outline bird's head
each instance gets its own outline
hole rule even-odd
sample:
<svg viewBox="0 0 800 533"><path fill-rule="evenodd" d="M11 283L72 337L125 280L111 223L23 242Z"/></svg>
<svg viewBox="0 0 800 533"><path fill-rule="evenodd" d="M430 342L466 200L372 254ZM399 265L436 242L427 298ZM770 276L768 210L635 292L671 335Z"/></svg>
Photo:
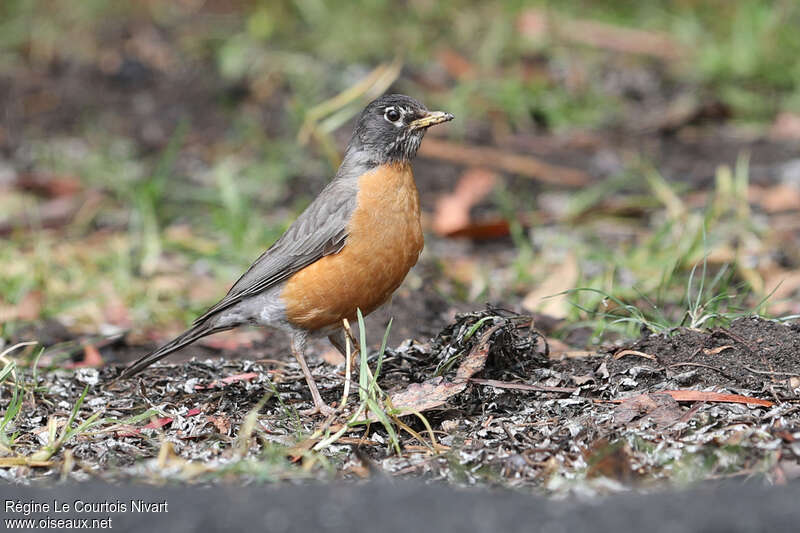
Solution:
<svg viewBox="0 0 800 533"><path fill-rule="evenodd" d="M383 95L368 104L359 117L348 148L348 153L354 150L367 153L369 158L379 163L392 162L407 162L415 156L426 130L431 126L454 119L452 114L440 111L429 111L422 103L408 96L397 94Z"/></svg>

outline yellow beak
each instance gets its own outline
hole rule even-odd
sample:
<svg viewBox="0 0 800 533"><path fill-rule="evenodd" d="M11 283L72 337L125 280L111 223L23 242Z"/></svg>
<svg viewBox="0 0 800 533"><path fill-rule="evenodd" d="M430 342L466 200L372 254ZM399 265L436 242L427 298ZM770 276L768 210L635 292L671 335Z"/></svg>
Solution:
<svg viewBox="0 0 800 533"><path fill-rule="evenodd" d="M449 113L441 111L433 111L428 113L424 116L411 122L408 127L412 130L423 129L441 123L455 119L453 115Z"/></svg>

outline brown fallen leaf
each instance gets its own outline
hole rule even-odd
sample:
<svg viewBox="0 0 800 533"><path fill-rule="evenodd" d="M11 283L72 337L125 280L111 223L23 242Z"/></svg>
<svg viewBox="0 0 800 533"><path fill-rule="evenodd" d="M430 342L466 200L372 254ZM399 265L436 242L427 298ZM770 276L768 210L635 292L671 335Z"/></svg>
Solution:
<svg viewBox="0 0 800 533"><path fill-rule="evenodd" d="M660 428L669 427L680 419L683 413L678 403L671 395L663 393L639 394L623 400L614 408L614 422L618 425L626 425L638 418L645 417L651 418Z"/></svg>
<svg viewBox="0 0 800 533"><path fill-rule="evenodd" d="M506 219L499 219L472 222L461 228L447 234L448 237L457 238L468 238L476 241L498 239L510 235L510 224Z"/></svg>
<svg viewBox="0 0 800 533"><path fill-rule="evenodd" d="M493 326L487 330L464 358L457 370L455 378L451 381L446 381L443 377L439 376L427 380L422 383L411 384L405 389L390 395L389 404L398 416L432 409L444 405L447 399L461 392L466 389L469 378L484 368L489 352L489 340L500 326ZM376 416L371 414L371 419Z"/></svg>
<svg viewBox="0 0 800 533"><path fill-rule="evenodd" d="M613 357L616 360L621 358L627 355L632 355L646 358L655 361L658 359L653 355L649 354L639 351L627 349L626 350L622 350L616 353Z"/></svg>
<svg viewBox="0 0 800 533"><path fill-rule="evenodd" d="M238 374L230 376L217 380L212 381L209 385L195 385L195 390L209 389L214 388L221 388L233 383L240 381L249 381L258 377L260 374L253 372Z"/></svg>
<svg viewBox="0 0 800 533"><path fill-rule="evenodd" d="M726 350L735 348L732 346L734 345L725 345L710 349L706 348L702 350L705 355L716 355Z"/></svg>
<svg viewBox="0 0 800 533"><path fill-rule="evenodd" d="M84 346L84 358L80 361L72 362L64 366L68 368L102 367L105 363L97 347L91 343Z"/></svg>
<svg viewBox="0 0 800 533"><path fill-rule="evenodd" d="M769 407L775 405L771 401L733 394L720 393L709 391L681 390L668 390L662 392L671 396L678 402L687 401L715 402L726 403L734 403L751 404Z"/></svg>
<svg viewBox="0 0 800 533"><path fill-rule="evenodd" d="M468 355L462 361L456 373L455 380L467 380L484 368L490 348L489 343L491 337L500 326L493 326L487 330L473 347Z"/></svg>
<svg viewBox="0 0 800 533"><path fill-rule="evenodd" d="M461 144L434 138L429 138L421 146L419 152L421 156L452 162L456 164L477 167L491 168L537 180L543 182L568 187L582 187L591 182L591 176L582 170L550 164L530 155L522 155L501 150L496 148L473 145Z"/></svg>
<svg viewBox="0 0 800 533"><path fill-rule="evenodd" d="M439 376L420 383L413 383L405 389L390 396L390 403L393 409L400 415L416 412L423 412L443 405L447 399L463 391L466 387L466 381L457 381L448 382Z"/></svg>
<svg viewBox="0 0 800 533"><path fill-rule="evenodd" d="M679 402L707 402L730 403L752 404L761 406L770 407L775 404L771 401L734 394L721 393L710 391L682 390L667 390L663 391L659 391L659 394L667 394ZM627 400L611 400L610 403L622 403Z"/></svg>
<svg viewBox="0 0 800 533"><path fill-rule="evenodd" d="M484 198L494 187L499 177L495 172L482 168L469 168L462 174L453 192L440 198L437 202L432 226L434 231L441 235L449 235L470 226L470 209Z"/></svg>

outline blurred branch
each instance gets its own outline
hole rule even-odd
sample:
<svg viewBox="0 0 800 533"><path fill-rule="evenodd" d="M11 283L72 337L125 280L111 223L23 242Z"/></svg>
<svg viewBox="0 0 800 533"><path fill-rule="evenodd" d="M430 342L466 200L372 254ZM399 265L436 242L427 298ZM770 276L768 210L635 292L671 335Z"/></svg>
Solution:
<svg viewBox="0 0 800 533"><path fill-rule="evenodd" d="M334 144L330 138L330 134L337 128L355 115L361 107L361 100L365 97L371 99L383 94L399 76L404 62L397 56L391 63L382 63L372 71L363 79L354 85L331 98L313 107L306 113L303 124L298 134L298 143L307 144L312 137L319 144L334 167L339 165L340 157Z"/></svg>
<svg viewBox="0 0 800 533"><path fill-rule="evenodd" d="M492 168L527 177L543 182L562 186L579 187L587 184L591 181L591 177L586 171L553 165L529 155L520 155L495 148L455 143L434 138L428 138L421 146L419 151L420 155L430 158L443 160L461 165Z"/></svg>
<svg viewBox="0 0 800 533"><path fill-rule="evenodd" d="M557 18L539 9L530 9L522 13L518 20L518 30L523 36L536 39L546 35L593 47L617 52L652 56L667 60L674 60L686 57L689 51L668 34L661 32L628 28L589 20Z"/></svg>

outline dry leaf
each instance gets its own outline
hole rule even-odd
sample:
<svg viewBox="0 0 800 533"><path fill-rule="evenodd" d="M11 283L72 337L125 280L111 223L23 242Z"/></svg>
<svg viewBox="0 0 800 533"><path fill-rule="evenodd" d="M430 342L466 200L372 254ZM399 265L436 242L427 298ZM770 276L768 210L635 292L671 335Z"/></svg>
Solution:
<svg viewBox="0 0 800 533"><path fill-rule="evenodd" d="M521 305L527 311L540 313L557 318L566 318L571 308L568 299L568 295L562 293L573 288L577 282L579 275L579 268L575 254L569 253L558 268L554 268L551 274L547 277L533 290L526 295Z"/></svg>
<svg viewBox="0 0 800 533"><path fill-rule="evenodd" d="M68 368L100 367L104 365L104 361L97 347L91 344L84 345L84 356L82 360L65 365Z"/></svg>
<svg viewBox="0 0 800 533"><path fill-rule="evenodd" d="M627 355L632 355L646 358L655 361L658 359L653 355L649 354L639 351L627 349L626 350L622 350L616 353L613 357L616 360L621 358Z"/></svg>
<svg viewBox="0 0 800 533"><path fill-rule="evenodd" d="M445 382L442 377L436 377L421 383L415 383L408 386L405 390L392 394L390 400L392 408L401 414L426 411L443 405L447 399L463 391L466 387L466 381L454 382Z"/></svg>
<svg viewBox="0 0 800 533"><path fill-rule="evenodd" d="M447 235L460 230L470 225L470 209L484 198L494 187L498 177L496 173L482 168L471 168L463 173L454 191L450 194L439 199L437 203L433 224L433 230L440 235Z"/></svg>
<svg viewBox="0 0 800 533"><path fill-rule="evenodd" d="M733 394L720 393L709 391L681 390L667 390L662 393L671 395L677 402L689 401L732 403L752 404L768 407L775 405L771 401Z"/></svg>
<svg viewBox="0 0 800 533"><path fill-rule="evenodd" d="M211 383L205 386L199 384L194 386L196 390L216 388L221 388L233 383L240 381L249 381L258 377L260 374L253 372L252 372L229 376L218 380L211 381Z"/></svg>
<svg viewBox="0 0 800 533"><path fill-rule="evenodd" d="M510 233L510 226L507 220L498 218L498 219L482 221L472 222L466 226L458 230L453 231L448 234L449 237L458 238L469 238L475 240L487 240L496 239L508 236Z"/></svg>
<svg viewBox="0 0 800 533"><path fill-rule="evenodd" d="M489 339L500 326L493 326L486 331L468 354L463 359L452 381L446 381L441 377L436 377L419 384L411 384L405 389L390 395L389 404L400 415L429 410L444 405L447 399L465 390L468 383L468 379L484 368L489 351Z"/></svg>
<svg viewBox="0 0 800 533"><path fill-rule="evenodd" d="M718 347L712 349L708 349L706 348L702 350L705 355L716 355L728 349L732 349L735 348L731 345L726 345Z"/></svg>
<svg viewBox="0 0 800 533"><path fill-rule="evenodd" d="M658 427L663 428L670 426L679 420L683 414L678 402L671 395L664 393L639 394L623 400L614 410L614 422L619 425L625 425L638 418L646 416L654 421Z"/></svg>

